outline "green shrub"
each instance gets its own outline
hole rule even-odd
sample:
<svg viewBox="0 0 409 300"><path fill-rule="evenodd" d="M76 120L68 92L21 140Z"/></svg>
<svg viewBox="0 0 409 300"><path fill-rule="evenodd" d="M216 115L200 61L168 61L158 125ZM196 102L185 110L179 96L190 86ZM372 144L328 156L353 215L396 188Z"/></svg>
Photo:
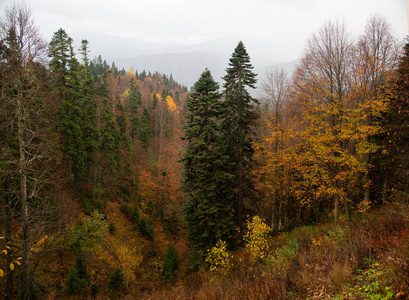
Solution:
<svg viewBox="0 0 409 300"><path fill-rule="evenodd" d="M163 264L163 272L164 282L168 282L172 279L174 271L178 268L179 264L179 257L177 249L172 245L170 244L167 250L165 258Z"/></svg>
<svg viewBox="0 0 409 300"><path fill-rule="evenodd" d="M84 195L81 197L81 201L84 208L85 213L90 216L95 209L101 213L104 213L106 203L100 200L95 199L93 200Z"/></svg>
<svg viewBox="0 0 409 300"><path fill-rule="evenodd" d="M121 195L122 199L126 202L130 202L130 198L129 195L123 192L122 194L121 192Z"/></svg>
<svg viewBox="0 0 409 300"><path fill-rule="evenodd" d="M80 293L88 284L89 276L87 272L87 268L85 259L84 254L79 248L76 255L76 261L75 266L72 267L68 276L65 282L66 287L68 294L72 295L76 295Z"/></svg>
<svg viewBox="0 0 409 300"><path fill-rule="evenodd" d="M85 218L81 218L77 225L76 225L74 229L74 233L71 239L71 244L76 248L84 249L86 248L91 250L91 252L97 252L101 247L104 243L105 233L108 229L109 225L104 215L95 210L91 214L91 218L87 217Z"/></svg>
<svg viewBox="0 0 409 300"><path fill-rule="evenodd" d="M278 248L275 250L274 255L269 256L267 259L267 265L275 271L282 271L286 269L295 256L297 252L298 248L298 242L295 240L290 240L285 246Z"/></svg>
<svg viewBox="0 0 409 300"><path fill-rule="evenodd" d="M111 234L114 234L115 232L115 225L113 223L109 223L109 225L108 229Z"/></svg>
<svg viewBox="0 0 409 300"><path fill-rule="evenodd" d="M140 233L144 236L148 237L150 240L154 240L155 235L154 228L154 227L151 220L145 218L141 218L139 222L139 227Z"/></svg>
<svg viewBox="0 0 409 300"><path fill-rule="evenodd" d="M114 290L118 291L119 290L123 287L124 283L124 274L122 271L122 269L118 269L118 268L114 270L110 277L109 282L109 287Z"/></svg>
<svg viewBox="0 0 409 300"><path fill-rule="evenodd" d="M139 211L137 207L133 207L125 203L126 204L121 205L120 209L121 213L122 211L128 219L133 222L138 223L140 218Z"/></svg>
<svg viewBox="0 0 409 300"><path fill-rule="evenodd" d="M173 214L167 217L162 220L163 226L163 228L165 232L173 234L178 232L181 228L180 220L179 219L175 213L173 213Z"/></svg>
<svg viewBox="0 0 409 300"><path fill-rule="evenodd" d="M90 291L90 295L95 298L98 293L99 293L100 289L99 285L95 283L93 283L92 285L91 283Z"/></svg>

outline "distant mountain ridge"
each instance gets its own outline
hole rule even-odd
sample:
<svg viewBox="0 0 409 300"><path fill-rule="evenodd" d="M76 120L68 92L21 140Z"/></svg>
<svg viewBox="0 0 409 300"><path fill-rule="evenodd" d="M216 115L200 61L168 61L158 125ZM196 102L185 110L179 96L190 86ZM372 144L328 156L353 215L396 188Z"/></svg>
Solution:
<svg viewBox="0 0 409 300"><path fill-rule="evenodd" d="M113 61L119 69L129 70L132 66L136 71L141 72L144 70L153 72L157 71L164 74L172 75L176 81L191 88L198 79L203 71L208 68L211 72L214 78L221 86L223 82L222 78L225 74L225 70L228 66L230 54L222 53L189 52L191 53L167 53L161 54L143 55L136 57L127 57L111 58L107 59L107 63L112 64ZM275 67L283 68L290 73L295 69L298 60L279 64L275 64L271 61L259 59L255 59L252 63L260 85L263 77L268 69L268 68Z"/></svg>
<svg viewBox="0 0 409 300"><path fill-rule="evenodd" d="M206 68L210 70L215 80L221 84L223 83L222 78L225 74L225 69L228 67L229 59L239 40L235 38L225 39L218 39L194 45L165 44L141 42L130 38L121 38L105 34L81 32L77 32L72 35L75 45L79 45L82 39L87 39L89 43L91 59L100 55L110 66L114 61L117 68L128 70L132 66L137 72L148 71L154 72L157 71L164 74L172 74L173 78L179 83L191 88ZM283 63L279 63L274 57L277 49L270 48L261 41L255 40L243 41L246 46L256 73L258 74L258 78L259 86L267 69L274 66L282 67L290 73L294 69L298 60ZM254 96L257 96L258 92L254 91Z"/></svg>

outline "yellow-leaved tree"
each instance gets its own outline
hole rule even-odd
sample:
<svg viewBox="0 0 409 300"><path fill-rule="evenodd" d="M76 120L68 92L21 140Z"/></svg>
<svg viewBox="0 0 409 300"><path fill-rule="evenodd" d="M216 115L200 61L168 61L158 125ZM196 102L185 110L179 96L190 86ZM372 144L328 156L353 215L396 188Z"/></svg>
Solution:
<svg viewBox="0 0 409 300"><path fill-rule="evenodd" d="M226 242L219 239L215 246L211 249L209 249L205 260L210 266L210 270L213 274L213 278L219 276L223 276L227 275L230 270L232 266L232 254L227 250L227 246Z"/></svg>
<svg viewBox="0 0 409 300"><path fill-rule="evenodd" d="M175 112L177 108L176 109L176 105L175 102L174 102L172 97L169 94L166 98L166 100L168 107L171 112Z"/></svg>
<svg viewBox="0 0 409 300"><path fill-rule="evenodd" d="M247 223L247 231L244 237L245 245L246 243L246 248L249 252L253 261L263 260L267 255L270 249L268 239L268 234L270 230L269 226L258 216L254 216L250 222L250 219Z"/></svg>

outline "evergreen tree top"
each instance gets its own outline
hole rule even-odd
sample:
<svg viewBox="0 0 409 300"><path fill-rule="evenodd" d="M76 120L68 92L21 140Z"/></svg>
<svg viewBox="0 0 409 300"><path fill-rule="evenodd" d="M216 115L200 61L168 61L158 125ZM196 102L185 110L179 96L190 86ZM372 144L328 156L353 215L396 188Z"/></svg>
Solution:
<svg viewBox="0 0 409 300"><path fill-rule="evenodd" d="M218 83L214 81L213 76L212 76L210 71L206 68L204 72L201 75L199 79L194 85L194 93L198 93L199 94L208 92L215 92L219 89L219 85Z"/></svg>
<svg viewBox="0 0 409 300"><path fill-rule="evenodd" d="M225 80L225 84L222 86L226 89L230 89L232 85L240 84L255 89L255 85L257 81L256 74L252 72L253 67L250 62L250 58L244 45L241 40L236 47L230 59L229 66L226 70L226 75L222 78Z"/></svg>

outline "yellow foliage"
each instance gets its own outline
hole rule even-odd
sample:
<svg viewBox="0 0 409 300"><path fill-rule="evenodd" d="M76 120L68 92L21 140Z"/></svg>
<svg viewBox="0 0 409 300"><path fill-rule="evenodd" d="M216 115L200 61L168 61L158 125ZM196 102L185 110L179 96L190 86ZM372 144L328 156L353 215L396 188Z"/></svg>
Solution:
<svg viewBox="0 0 409 300"><path fill-rule="evenodd" d="M269 226L267 226L259 216L254 216L252 220L247 222L247 232L244 238L246 244L246 248L250 253L253 261L258 261L256 260L264 259L268 253L270 249L267 236L270 230Z"/></svg>
<svg viewBox="0 0 409 300"><path fill-rule="evenodd" d="M369 212L370 206L371 208L370 202L366 201L361 201L358 205L358 212L362 214L365 214L368 210Z"/></svg>
<svg viewBox="0 0 409 300"><path fill-rule="evenodd" d="M173 100L171 96L169 94L166 98L166 101L168 105L168 107L171 112L175 112L176 110L176 105Z"/></svg>
<svg viewBox="0 0 409 300"><path fill-rule="evenodd" d="M134 76L135 75L134 68L131 66L129 70L129 74L132 76Z"/></svg>
<svg viewBox="0 0 409 300"><path fill-rule="evenodd" d="M117 253L118 259L125 277L125 281L128 283L135 282L136 278L135 273L135 271L142 261L142 256L139 252L138 248L136 247L132 249L131 249L127 247L121 246L117 248Z"/></svg>
<svg viewBox="0 0 409 300"><path fill-rule="evenodd" d="M232 266L232 256L230 252L226 248L226 241L219 240L213 248L208 250L208 253L205 260L210 266L210 271L216 276L223 276L227 275Z"/></svg>
<svg viewBox="0 0 409 300"><path fill-rule="evenodd" d="M31 246L31 251L36 252L38 252L42 250L53 237L54 236L50 236L46 235L42 237L41 238L37 243L36 243Z"/></svg>
<svg viewBox="0 0 409 300"><path fill-rule="evenodd" d="M18 258L12 261L9 265L10 270L13 271L15 267L15 265L13 264L21 265L20 261L21 259L21 257L18 257ZM2 256L3 255L7 255L8 253L9 252L5 249L1 251ZM1 268L0 270L0 277L2 277L4 276L4 272ZM5 244L4 247L11 250L11 248L7 245L11 242L9 242ZM0 237L0 239L4 239L4 237Z"/></svg>

